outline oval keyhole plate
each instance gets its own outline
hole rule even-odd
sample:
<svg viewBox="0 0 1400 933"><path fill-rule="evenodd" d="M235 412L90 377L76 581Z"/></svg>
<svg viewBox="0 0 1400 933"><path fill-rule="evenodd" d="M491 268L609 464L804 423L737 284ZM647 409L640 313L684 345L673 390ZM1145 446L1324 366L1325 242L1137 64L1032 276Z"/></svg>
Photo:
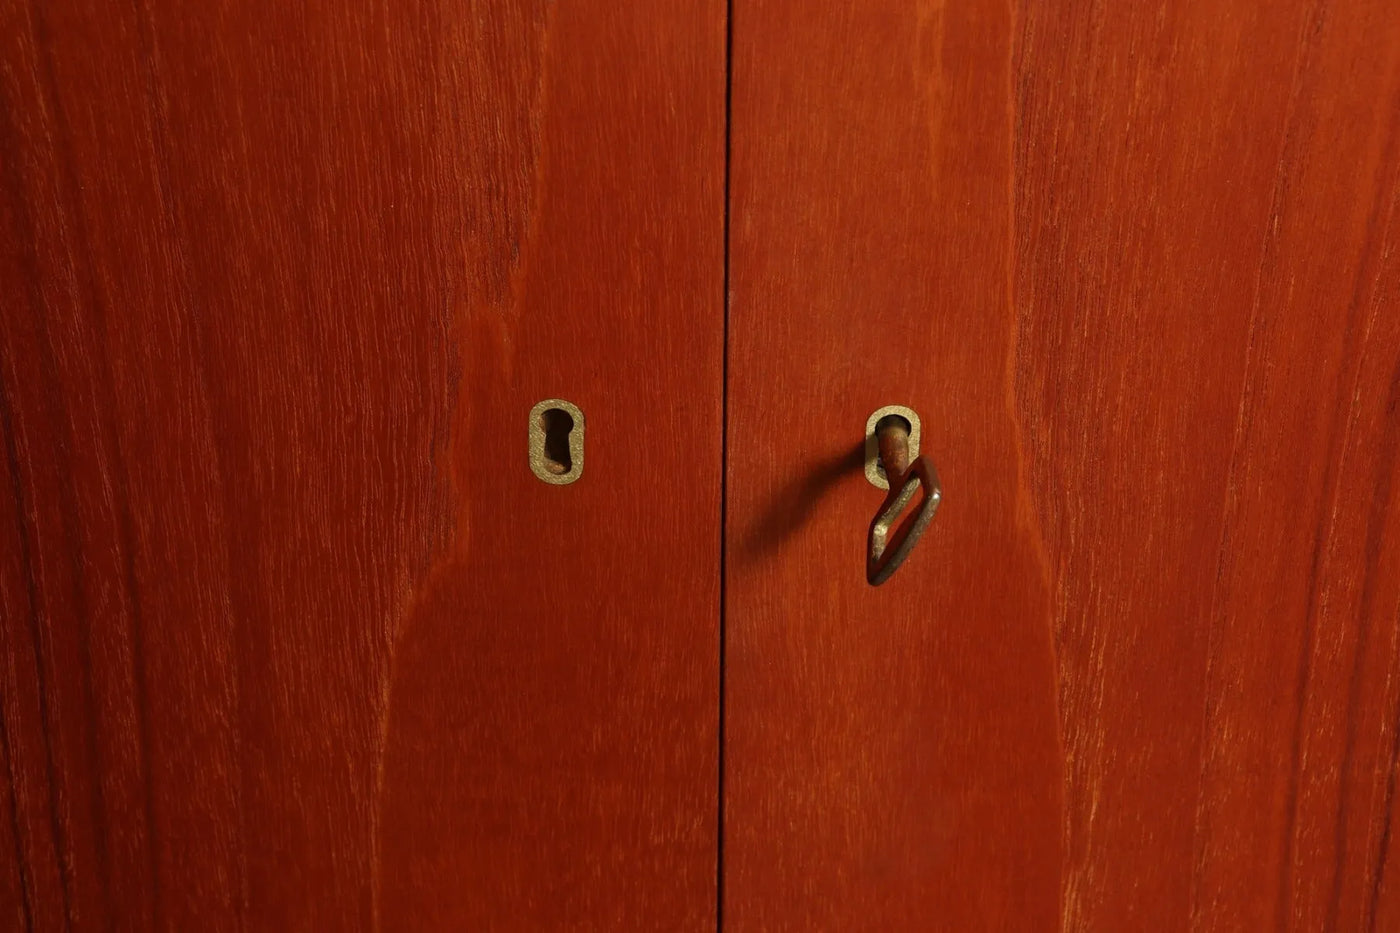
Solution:
<svg viewBox="0 0 1400 933"><path fill-rule="evenodd" d="M584 462L584 439L585 421L582 411L570 402L552 397L541 401L531 408L529 416L529 463L532 471L539 480L552 485L568 485L581 478Z"/></svg>
<svg viewBox="0 0 1400 933"><path fill-rule="evenodd" d="M896 405L888 405L878 409L869 416L865 432L865 455L864 470L867 480L874 486L881 489L889 489L889 481L879 460L878 450L877 427L884 418L891 416L897 416L904 419L909 425L908 458L911 463L919 457L921 438L921 422L916 412L906 406Z"/></svg>

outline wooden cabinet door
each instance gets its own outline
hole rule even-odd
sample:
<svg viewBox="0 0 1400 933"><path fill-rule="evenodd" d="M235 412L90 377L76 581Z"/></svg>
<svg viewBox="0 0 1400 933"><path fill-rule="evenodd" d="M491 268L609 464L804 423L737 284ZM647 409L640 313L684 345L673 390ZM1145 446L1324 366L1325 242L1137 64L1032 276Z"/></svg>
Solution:
<svg viewBox="0 0 1400 933"><path fill-rule="evenodd" d="M694 0L649 4L594 0L37 3L0 4L0 417L6 470L0 481L0 924L19 929L711 929L742 930L1395 929L1400 923L1391 827L1400 747L1400 227L1400 23L1389 0L1176 0L1163 4L1046 0ZM883 498L861 471L867 417L890 403L915 409L945 502L907 564L878 589L865 580L866 529ZM577 412L565 486L553 483L533 412L551 398Z"/></svg>
<svg viewBox="0 0 1400 933"><path fill-rule="evenodd" d="M887 930L1400 929L1394 821L1400 716L1400 223L1400 20L1392 1L1234 0L1208 2L733 0L722 920L727 930ZM943 506L907 564L879 590L863 579L864 534L882 496L861 475L859 446L868 414L887 403L913 407L943 483Z"/></svg>
<svg viewBox="0 0 1400 933"><path fill-rule="evenodd" d="M0 929L709 929L716 896L725 8L714 0L663 3L225 0L118 3L0 3L0 410L5 444L0 499L0 751ZM570 400L586 417L586 472L570 486L541 484L527 467L527 413L551 396Z"/></svg>

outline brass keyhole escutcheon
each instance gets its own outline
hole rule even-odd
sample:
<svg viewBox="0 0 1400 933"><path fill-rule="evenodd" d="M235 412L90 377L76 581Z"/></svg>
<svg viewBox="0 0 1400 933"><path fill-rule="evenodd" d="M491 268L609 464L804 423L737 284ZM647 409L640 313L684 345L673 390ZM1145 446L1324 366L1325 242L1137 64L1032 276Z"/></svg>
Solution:
<svg viewBox="0 0 1400 933"><path fill-rule="evenodd" d="M872 484L886 490L886 496L868 529L866 570L868 582L874 587L885 583L905 561L933 518L942 497L937 474L929 458L918 455L920 424L917 414L903 406L886 406L873 413L866 424L866 475Z"/></svg>
<svg viewBox="0 0 1400 933"><path fill-rule="evenodd" d="M585 419L581 409L564 399L551 398L540 401L532 408L529 415L528 436L529 466L538 479L552 485L567 485L575 482L582 477L584 462Z"/></svg>

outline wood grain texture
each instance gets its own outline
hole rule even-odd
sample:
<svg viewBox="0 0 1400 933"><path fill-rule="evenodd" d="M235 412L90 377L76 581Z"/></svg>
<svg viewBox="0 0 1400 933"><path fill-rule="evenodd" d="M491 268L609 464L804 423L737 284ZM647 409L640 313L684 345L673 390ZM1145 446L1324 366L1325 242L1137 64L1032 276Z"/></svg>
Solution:
<svg viewBox="0 0 1400 933"><path fill-rule="evenodd" d="M713 924L715 891L724 145L724 6L708 0L662 4L368 2L38 3L0 3L0 282L5 472L0 487L0 595L3 605L0 927L27 929L699 929ZM561 395L587 415L587 475L571 487L544 486L527 469L525 415L537 400ZM666 440L638 458L640 424L664 425Z"/></svg>
<svg viewBox="0 0 1400 933"><path fill-rule="evenodd" d="M1400 186L1400 21L1391 2L1175 3L1158 8L1073 2L1023 3L1017 37L1017 397L1035 496L1054 573L1060 696L1066 751L1065 928L1090 930L1143 928L1388 930L1400 924L1391 839L1400 694L1400 502L1393 493L1400 414L1400 299L1395 216Z"/></svg>
<svg viewBox="0 0 1400 933"><path fill-rule="evenodd" d="M901 4L743 0L734 8L727 642L725 921L735 929L1395 929L1400 923L1393 833L1400 701L1400 505L1394 493L1400 437L1400 291L1395 218L1400 191L1400 20L1387 0L1107 4L1078 0ZM869 410L893 401L917 408L946 496L928 536L889 584L872 592L859 580L861 533L877 495L844 457ZM756 443L774 420L786 426L781 444Z"/></svg>

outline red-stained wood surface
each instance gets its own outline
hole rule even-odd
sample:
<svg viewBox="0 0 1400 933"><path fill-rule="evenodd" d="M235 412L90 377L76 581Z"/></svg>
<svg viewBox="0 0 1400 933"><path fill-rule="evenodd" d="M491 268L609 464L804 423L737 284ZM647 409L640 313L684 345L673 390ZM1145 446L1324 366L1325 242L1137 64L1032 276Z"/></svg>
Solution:
<svg viewBox="0 0 1400 933"><path fill-rule="evenodd" d="M723 921L730 930L1045 929L1058 919L1062 831L1051 590L1023 473L1013 401L1013 112L1010 105L1011 18L1005 4L977 2L922 9L896 2L805 3L739 0L733 10L724 845ZM866 418L884 404L906 404L922 418L922 448L941 476L945 502L906 564L881 588L865 579L866 531L885 495L866 481L860 467Z"/></svg>
<svg viewBox="0 0 1400 933"><path fill-rule="evenodd" d="M0 637L0 925L32 929L697 929L715 923L725 44L724 4L252 2L11 3L0 6ZM1165 4L733 0L729 210L730 312L722 917L726 929L1395 929L1400 923L1392 823L1400 739L1400 228L1400 21L1388 0L1180 0ZM864 583L865 528L883 499L858 469L867 415L891 402L916 408L946 498L924 542L884 588ZM572 400L587 416L585 478L567 488L540 484L525 465L526 411L550 395Z"/></svg>
<svg viewBox="0 0 1400 933"><path fill-rule="evenodd" d="M960 3L736 0L733 19L724 921L729 929L1400 929L1395 832L1400 672L1400 464L1400 20L1390 0L1185 0L1163 4L970 0ZM940 514L906 565L878 591L861 579L863 531L880 499L849 455L870 411L889 402L915 407L945 490Z"/></svg>
<svg viewBox="0 0 1400 933"><path fill-rule="evenodd" d="M1016 42L1016 399L1032 490L1053 571L1066 789L1065 928L1400 930L1400 893L1393 837L1400 684L1400 498L1395 497L1400 406L1400 16L1391 0L1163 4L1023 3Z"/></svg>
<svg viewBox="0 0 1400 933"><path fill-rule="evenodd" d="M716 894L725 7L716 3L262 1L0 4L0 395L5 465L0 490L0 724L0 927L7 929L701 929L713 926ZM526 467L526 413L551 395L576 403L587 417L585 475L569 487L545 486Z"/></svg>

